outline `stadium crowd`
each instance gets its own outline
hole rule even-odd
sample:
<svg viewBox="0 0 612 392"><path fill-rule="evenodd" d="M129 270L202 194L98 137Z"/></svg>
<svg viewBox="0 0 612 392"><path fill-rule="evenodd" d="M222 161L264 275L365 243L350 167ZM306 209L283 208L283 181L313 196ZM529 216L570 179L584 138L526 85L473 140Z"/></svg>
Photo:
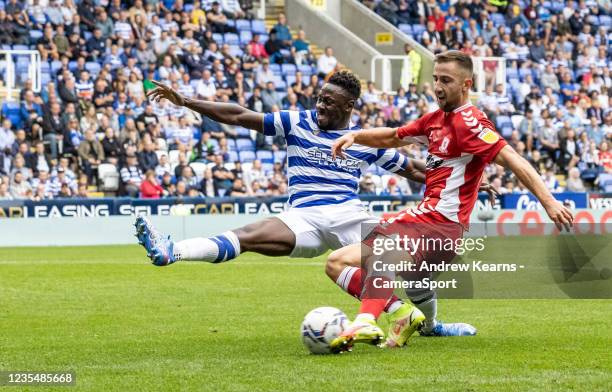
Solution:
<svg viewBox="0 0 612 392"><path fill-rule="evenodd" d="M145 95L153 79L167 83L186 96L239 104L258 111L313 109L323 79L341 66L329 47L316 59L302 30L293 38L283 14L269 31L262 20L253 18L252 0L197 1L187 4L180 0L144 1L0 0L0 44L17 49L37 48L42 56L43 90L35 94L18 57L16 71L25 84L17 103L3 103L0 131L0 199L86 197L93 186L133 197L283 195L287 192L285 139L267 137L239 127L229 127L165 102L149 103ZM561 190L559 175L568 175L563 182L567 190L611 189L612 155L608 148L612 131L610 60L609 2L567 1L561 5L534 0L527 7L519 1L494 7L479 0L450 2L384 0L363 2L434 52L453 47L477 55L506 57L508 65L508 89L500 85L486 90L479 102L514 147L536 165L552 189ZM401 88L394 94L381 94L370 82L354 112L353 121L362 127L398 126L436 108L435 95L429 82L418 88L416 76L407 91ZM362 177L360 193L408 194L421 192L422 187L371 169ZM510 177L492 166L489 179L502 192L521 192L525 190ZM418 75L420 56L408 46L413 75ZM103 173L118 173L117 186L108 188ZM422 159L423 152L412 146L405 152Z"/></svg>
<svg viewBox="0 0 612 392"><path fill-rule="evenodd" d="M363 0L364 4L434 53L449 49L456 49L479 57L503 57L506 62L506 88L494 78L496 61L483 61L487 86L478 103L508 141L539 170L551 191L583 191L591 189L612 192L612 154L610 147L612 140L612 76L610 72L612 56L612 6L609 0L569 0L558 2L543 0L468 0L446 1L384 0ZM526 191L524 187L501 169L492 166L488 173L490 182L502 193ZM425 105L436 105L429 86L425 86L424 97ZM393 99L397 107L397 96L379 104L388 107ZM412 73L418 74L418 64ZM411 48L407 47L406 52L412 54ZM406 94L400 90L398 96Z"/></svg>

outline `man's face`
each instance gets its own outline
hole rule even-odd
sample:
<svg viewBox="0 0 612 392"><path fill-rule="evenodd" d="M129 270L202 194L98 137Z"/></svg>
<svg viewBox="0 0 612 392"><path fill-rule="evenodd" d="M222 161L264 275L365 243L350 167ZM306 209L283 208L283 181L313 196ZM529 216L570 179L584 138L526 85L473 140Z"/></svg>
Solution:
<svg viewBox="0 0 612 392"><path fill-rule="evenodd" d="M322 129L329 130L341 128L346 122L352 111L355 102L343 88L329 83L326 83L321 90L318 97L316 105L317 117L318 126Z"/></svg>
<svg viewBox="0 0 612 392"><path fill-rule="evenodd" d="M446 112L450 112L461 105L464 98L467 94L473 83L471 76L468 78L465 71L461 70L456 62L447 62L445 63L435 63L433 75L434 83L434 91L440 108Z"/></svg>

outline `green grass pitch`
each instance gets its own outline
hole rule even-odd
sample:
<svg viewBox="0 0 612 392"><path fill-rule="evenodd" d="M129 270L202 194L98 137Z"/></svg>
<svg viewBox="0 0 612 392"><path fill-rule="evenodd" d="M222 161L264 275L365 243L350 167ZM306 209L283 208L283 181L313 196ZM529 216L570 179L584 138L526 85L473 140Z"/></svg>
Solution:
<svg viewBox="0 0 612 392"><path fill-rule="evenodd" d="M507 391L542 390L608 391L612 389L612 300L440 300L439 315L445 321L467 321L478 327L479 335L472 338L431 338L415 337L408 348L392 351L360 346L351 353L335 356L315 356L305 353L298 328L304 315L314 307L329 305L341 308L352 318L359 307L354 299L341 292L323 273L324 258L309 260L243 255L239 260L220 265L182 262L162 269L147 264L143 250L135 246L98 247L0 249L0 370L74 370L77 375L77 387L52 390L145 391L209 390L214 391L367 391L371 390L442 391ZM11 391L25 388L4 387ZM30 387L35 392L45 388Z"/></svg>

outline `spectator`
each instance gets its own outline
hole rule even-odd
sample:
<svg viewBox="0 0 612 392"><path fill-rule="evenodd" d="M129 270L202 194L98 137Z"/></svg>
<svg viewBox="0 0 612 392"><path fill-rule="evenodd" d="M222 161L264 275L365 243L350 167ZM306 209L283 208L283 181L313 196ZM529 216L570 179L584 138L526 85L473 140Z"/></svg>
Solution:
<svg viewBox="0 0 612 392"><path fill-rule="evenodd" d="M567 182L566 187L568 192L585 192L586 190L582 181L580 177L580 172L578 168L574 167L569 170Z"/></svg>
<svg viewBox="0 0 612 392"><path fill-rule="evenodd" d="M157 155L155 151L155 145L149 140L143 142L143 147L142 151L138 153L139 167L146 172L150 170L155 170L159 162Z"/></svg>
<svg viewBox="0 0 612 392"><path fill-rule="evenodd" d="M216 189L218 196L223 196L229 193L232 187L234 178L234 174L230 171L224 167L224 160L222 155L219 154L215 156L215 165L211 168L214 184L214 188Z"/></svg>
<svg viewBox="0 0 612 392"><path fill-rule="evenodd" d="M317 64L317 72L321 78L326 78L327 75L334 71L335 68L338 63L337 59L333 55L333 49L330 47L326 47L324 54L319 57Z"/></svg>
<svg viewBox="0 0 612 392"><path fill-rule="evenodd" d="M140 190L140 186L143 179L143 175L141 170L137 164L137 159L136 155L132 154L128 154L126 164L120 171L121 180L123 185L125 194L131 197L137 197Z"/></svg>
<svg viewBox="0 0 612 392"><path fill-rule="evenodd" d="M161 198L164 194L164 190L158 182L154 170L146 170L145 177L140 186L140 194L142 198L151 199L156 199Z"/></svg>
<svg viewBox="0 0 612 392"><path fill-rule="evenodd" d="M86 174L90 181L93 181L94 175L97 171L98 165L104 161L105 157L103 148L101 144L97 139L94 132L90 129L84 132L84 140L79 144L78 151L79 156L84 173Z"/></svg>
<svg viewBox="0 0 612 392"><path fill-rule="evenodd" d="M13 199L23 199L27 198L28 193L32 192L32 188L28 181L24 179L21 171L16 171L13 175L13 179L10 185L10 193Z"/></svg>

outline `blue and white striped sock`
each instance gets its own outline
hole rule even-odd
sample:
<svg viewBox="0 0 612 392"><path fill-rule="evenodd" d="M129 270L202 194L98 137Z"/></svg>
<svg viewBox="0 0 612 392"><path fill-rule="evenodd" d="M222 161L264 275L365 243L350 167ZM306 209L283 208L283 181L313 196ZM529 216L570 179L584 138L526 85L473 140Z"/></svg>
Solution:
<svg viewBox="0 0 612 392"><path fill-rule="evenodd" d="M233 231L228 231L214 237L204 238L194 238L176 242L174 245L174 252L181 260L202 261L217 263L228 261L238 257L240 253L240 244L238 238Z"/></svg>

